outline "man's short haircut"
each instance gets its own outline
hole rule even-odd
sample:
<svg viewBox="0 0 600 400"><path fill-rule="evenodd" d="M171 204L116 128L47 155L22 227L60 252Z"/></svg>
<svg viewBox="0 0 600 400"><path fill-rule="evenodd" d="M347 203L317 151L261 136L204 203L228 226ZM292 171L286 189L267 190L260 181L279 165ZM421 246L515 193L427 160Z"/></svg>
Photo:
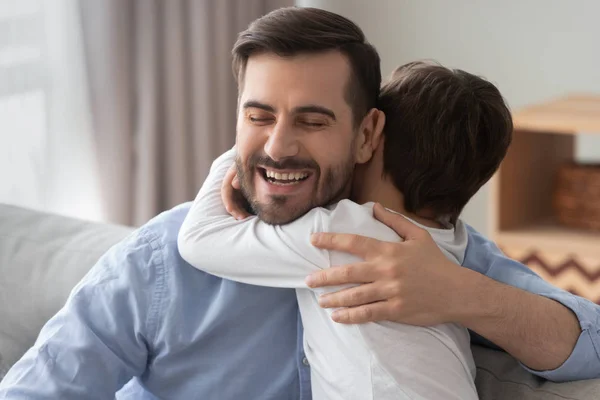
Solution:
<svg viewBox="0 0 600 400"><path fill-rule="evenodd" d="M506 153L512 137L513 124L510 111L498 89L491 83L482 78L458 69L449 69L432 62L414 62L402 66L395 70L390 79L382 88L379 100L379 108L387 115L384 130L384 173L393 179L395 186L403 193L406 211L413 213L426 210L433 211L438 218L448 217L454 222L470 199L492 176L498 168Z"/></svg>
<svg viewBox="0 0 600 400"><path fill-rule="evenodd" d="M351 72L345 95L346 100L352 109L354 124L358 126L368 111L376 106L381 84L380 59L376 49L366 41L365 35L357 25L348 19L337 14L320 9L289 7L275 10L251 23L247 30L240 33L232 51L233 57L233 72L240 88L243 84L245 69L250 56L262 53L272 53L282 57L292 56L304 53L318 53L337 50L342 53L349 61Z"/></svg>

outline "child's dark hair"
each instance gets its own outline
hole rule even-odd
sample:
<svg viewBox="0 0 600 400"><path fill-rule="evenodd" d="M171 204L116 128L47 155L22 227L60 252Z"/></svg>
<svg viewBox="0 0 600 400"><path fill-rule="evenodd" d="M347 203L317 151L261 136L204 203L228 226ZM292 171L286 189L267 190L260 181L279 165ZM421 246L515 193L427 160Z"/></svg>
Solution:
<svg viewBox="0 0 600 400"><path fill-rule="evenodd" d="M513 124L510 111L498 89L490 82L461 70L447 68L431 62L414 62L399 67L382 87L378 106L386 115L384 134L384 171L393 181L396 187L403 193L406 211L413 213L426 210L434 212L437 218L447 217L454 223L467 202L497 170L506 153L512 137Z"/></svg>

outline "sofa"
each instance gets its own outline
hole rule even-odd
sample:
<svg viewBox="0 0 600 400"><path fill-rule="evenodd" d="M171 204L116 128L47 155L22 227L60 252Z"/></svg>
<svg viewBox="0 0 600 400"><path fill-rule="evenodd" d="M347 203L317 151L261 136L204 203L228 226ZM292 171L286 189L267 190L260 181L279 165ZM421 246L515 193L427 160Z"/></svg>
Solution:
<svg viewBox="0 0 600 400"><path fill-rule="evenodd" d="M83 221L0 204L0 380L8 370L34 342L43 324L63 305L71 290L109 247L130 233L132 228ZM559 383L547 382L528 373L511 357L505 353L477 346L472 347L477 367L476 385L481 399L540 400L566 399L593 400L600 399L600 380Z"/></svg>

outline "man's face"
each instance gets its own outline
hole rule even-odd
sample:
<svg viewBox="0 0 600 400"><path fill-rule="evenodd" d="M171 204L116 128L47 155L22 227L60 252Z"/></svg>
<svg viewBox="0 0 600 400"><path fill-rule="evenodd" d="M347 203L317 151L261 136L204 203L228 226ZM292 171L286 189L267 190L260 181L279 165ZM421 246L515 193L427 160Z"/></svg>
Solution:
<svg viewBox="0 0 600 400"><path fill-rule="evenodd" d="M338 51L316 54L305 54L284 58L271 54L261 54L250 57L247 64L239 101L237 125L237 167L243 193L249 201L255 213L264 221L273 224L281 224L291 222L315 207L326 205L348 196L355 162L356 133L353 124L352 109L345 99L346 87L350 74L350 68L346 58Z"/></svg>

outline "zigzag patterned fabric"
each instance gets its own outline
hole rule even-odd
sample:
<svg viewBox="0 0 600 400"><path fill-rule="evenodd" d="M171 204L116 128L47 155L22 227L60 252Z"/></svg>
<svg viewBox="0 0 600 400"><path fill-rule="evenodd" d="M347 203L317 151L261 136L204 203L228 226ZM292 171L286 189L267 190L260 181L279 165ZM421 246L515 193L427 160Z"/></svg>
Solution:
<svg viewBox="0 0 600 400"><path fill-rule="evenodd" d="M545 253L541 254L534 250L528 250L520 252L511 249L507 256L519 261L528 266L545 280L556 286L575 294L588 299L600 305L600 261L597 259L587 259L583 257L579 257L572 255Z"/></svg>

